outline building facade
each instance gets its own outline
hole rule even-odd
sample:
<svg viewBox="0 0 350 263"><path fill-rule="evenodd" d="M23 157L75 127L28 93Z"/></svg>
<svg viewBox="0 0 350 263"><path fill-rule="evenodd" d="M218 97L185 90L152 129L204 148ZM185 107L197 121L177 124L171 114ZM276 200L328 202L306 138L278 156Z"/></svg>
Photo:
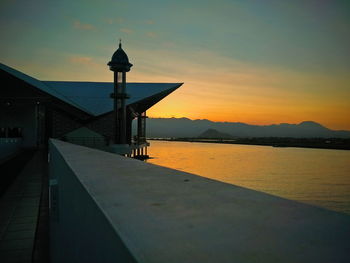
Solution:
<svg viewBox="0 0 350 263"><path fill-rule="evenodd" d="M97 148L110 145L113 141L113 122L115 118L113 108L113 101L110 96L113 91L113 82L78 82L56 81L41 81L0 63L0 75L1 79L0 94L0 123L1 137L20 136L22 140L22 147L36 147L47 143L48 138L57 138L89 146L94 142ZM145 131L146 110L180 87L183 83L127 83L126 87L129 97L126 101L126 142L136 148L145 143L146 136ZM136 134L132 134L132 122L136 118L139 126Z"/></svg>

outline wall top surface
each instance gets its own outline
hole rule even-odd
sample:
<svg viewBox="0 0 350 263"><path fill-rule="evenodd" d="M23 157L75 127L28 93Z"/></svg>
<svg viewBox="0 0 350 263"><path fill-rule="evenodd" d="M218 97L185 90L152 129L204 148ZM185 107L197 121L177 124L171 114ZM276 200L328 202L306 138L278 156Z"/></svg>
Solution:
<svg viewBox="0 0 350 263"><path fill-rule="evenodd" d="M138 262L314 262L344 262L349 259L350 243L350 220L349 216L274 196L171 169L116 155L55 140L51 140L83 186L103 212Z"/></svg>

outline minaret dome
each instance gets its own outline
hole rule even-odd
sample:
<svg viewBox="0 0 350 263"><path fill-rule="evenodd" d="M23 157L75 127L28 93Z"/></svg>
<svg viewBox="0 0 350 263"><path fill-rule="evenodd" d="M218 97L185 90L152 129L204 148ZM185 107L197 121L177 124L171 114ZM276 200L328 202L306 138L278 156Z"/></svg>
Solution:
<svg viewBox="0 0 350 263"><path fill-rule="evenodd" d="M108 63L108 67L109 65L111 71L120 72L129 72L131 67L133 66L129 61L128 57L124 50L122 48L121 42L120 40L119 47L114 53L112 57L110 62Z"/></svg>

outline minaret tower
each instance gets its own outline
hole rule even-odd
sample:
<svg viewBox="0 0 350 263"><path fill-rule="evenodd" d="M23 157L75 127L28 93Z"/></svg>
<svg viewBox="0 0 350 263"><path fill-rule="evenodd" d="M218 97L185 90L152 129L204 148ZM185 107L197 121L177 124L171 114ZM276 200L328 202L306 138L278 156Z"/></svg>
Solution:
<svg viewBox="0 0 350 263"><path fill-rule="evenodd" d="M111 94L111 98L113 98L114 102L114 114L115 118L114 122L113 143L116 144L126 144L126 100L128 97L126 93L126 72L129 72L131 67L134 66L130 63L127 55L122 48L121 39L119 43L119 48L115 51L108 65L110 68L110 70L114 72L114 93Z"/></svg>

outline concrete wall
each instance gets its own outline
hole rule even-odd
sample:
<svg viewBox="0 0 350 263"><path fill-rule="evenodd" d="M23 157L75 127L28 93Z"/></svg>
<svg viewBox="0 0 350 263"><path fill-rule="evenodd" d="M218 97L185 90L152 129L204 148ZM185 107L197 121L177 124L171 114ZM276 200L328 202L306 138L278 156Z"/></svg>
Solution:
<svg viewBox="0 0 350 263"><path fill-rule="evenodd" d="M22 147L32 147L36 146L37 140L37 133L36 129L37 125L36 114L36 106L34 103L31 105L14 105L6 108L2 106L0 113L0 127L19 127L23 128L22 134L23 136Z"/></svg>
<svg viewBox="0 0 350 263"><path fill-rule="evenodd" d="M230 263L235 262L350 262L350 216L296 202L175 170L108 153L55 140L52 140L50 146L50 229L52 262L141 262L145 263L206 262Z"/></svg>
<svg viewBox="0 0 350 263"><path fill-rule="evenodd" d="M71 262L135 262L128 250L120 239L117 232L111 225L108 218L98 206L98 205L82 183L69 166L59 150L50 142L50 161L49 165L50 179L50 255L52 263Z"/></svg>

